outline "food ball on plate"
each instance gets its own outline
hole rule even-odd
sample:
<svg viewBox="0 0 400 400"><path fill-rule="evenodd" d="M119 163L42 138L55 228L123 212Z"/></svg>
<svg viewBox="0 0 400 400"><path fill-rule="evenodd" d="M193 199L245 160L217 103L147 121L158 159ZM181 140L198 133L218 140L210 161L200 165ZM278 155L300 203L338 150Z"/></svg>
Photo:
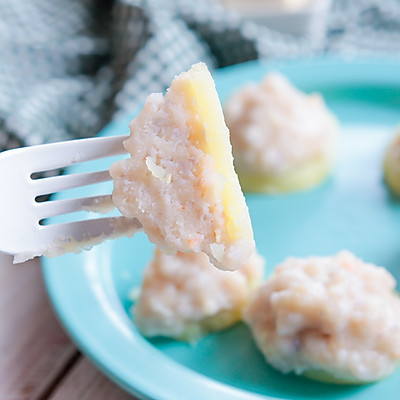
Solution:
<svg viewBox="0 0 400 400"><path fill-rule="evenodd" d="M384 162L384 175L386 183L393 193L400 196L400 130L394 137L389 144L386 151Z"/></svg>
<svg viewBox="0 0 400 400"><path fill-rule="evenodd" d="M163 336L185 341L195 341L207 332L225 329L238 321L241 317L241 312L248 300L252 291L262 279L264 264L264 259L254 251L246 264L236 271L221 271L211 264L207 256L202 253L183 253L179 252L174 255L168 255L156 248L153 260L146 267L143 281L138 300L133 309L135 323L145 337Z"/></svg>
<svg viewBox="0 0 400 400"><path fill-rule="evenodd" d="M272 275L255 293L244 313L244 319L250 327L257 345L267 360L272 366L285 373L292 372L320 380L341 383L365 383L379 380L391 374L400 363L400 298L394 291L396 284L395 279L386 269L364 262L345 250L332 257L289 258L277 267Z"/></svg>
<svg viewBox="0 0 400 400"><path fill-rule="evenodd" d="M141 112L130 124L131 135L124 143L126 149L132 156L128 159L119 161L111 166L110 173L114 181L113 202L124 216L139 219L148 238L159 247L169 252L205 252L214 264L222 269L236 269L247 262L255 247L249 212L234 169L228 130L225 124L221 107L213 80L205 64L200 63L176 77L165 95L158 93L149 96Z"/></svg>
<svg viewBox="0 0 400 400"><path fill-rule="evenodd" d="M326 106L322 97L318 94L307 95L298 90L281 74L271 73L259 84L248 84L231 96L224 109L227 124L230 130L236 170L244 191L274 193L296 191L306 189L318 184L329 174L332 166L338 133L338 124L336 119Z"/></svg>

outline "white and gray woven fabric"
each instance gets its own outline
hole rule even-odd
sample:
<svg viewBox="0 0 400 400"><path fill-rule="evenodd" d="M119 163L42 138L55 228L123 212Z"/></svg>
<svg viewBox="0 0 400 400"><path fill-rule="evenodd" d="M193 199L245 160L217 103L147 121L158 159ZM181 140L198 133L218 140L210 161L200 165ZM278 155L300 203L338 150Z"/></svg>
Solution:
<svg viewBox="0 0 400 400"><path fill-rule="evenodd" d="M229 13L215 1L209 0L83 0L0 0L0 149L93 135L112 118L136 110L150 92L163 91L174 76L199 60L205 61L211 69L258 58L266 59L305 56L330 52L345 54L400 54L400 0L334 0L327 24L326 38L322 43L316 44L302 39L283 35Z"/></svg>

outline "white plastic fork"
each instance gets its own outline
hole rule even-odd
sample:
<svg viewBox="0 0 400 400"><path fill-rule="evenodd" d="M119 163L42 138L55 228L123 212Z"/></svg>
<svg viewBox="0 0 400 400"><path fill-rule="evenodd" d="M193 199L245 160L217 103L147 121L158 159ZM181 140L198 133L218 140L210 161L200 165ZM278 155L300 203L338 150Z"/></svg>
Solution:
<svg viewBox="0 0 400 400"><path fill-rule="evenodd" d="M86 219L80 221L42 225L40 221L52 217L82 210L99 211L100 205L111 204L111 194L101 196L43 201L38 201L38 196L56 193L65 190L111 180L108 170L52 176L33 180L32 174L67 167L75 164L125 153L123 141L128 136L115 136L74 140L10 150L0 153L0 183L1 187L0 210L0 251L14 255L14 262L18 263L37 256L56 256L68 252L75 252L98 243L108 238L123 236L131 236L141 228L139 221L121 216Z"/></svg>

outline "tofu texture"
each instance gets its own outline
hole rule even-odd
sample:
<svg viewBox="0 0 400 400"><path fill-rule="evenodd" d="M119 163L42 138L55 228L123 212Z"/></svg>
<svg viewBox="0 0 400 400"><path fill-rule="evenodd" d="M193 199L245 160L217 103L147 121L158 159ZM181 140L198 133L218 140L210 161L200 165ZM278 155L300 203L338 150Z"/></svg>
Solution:
<svg viewBox="0 0 400 400"><path fill-rule="evenodd" d="M212 77L204 63L200 63L175 78L164 96L158 92L148 97L142 110L130 124L130 136L123 144L131 157L111 165L110 172L114 182L113 200L123 216L139 219L148 238L159 247L168 252L205 252L214 265L222 269L233 270L245 264L255 248L249 212L234 168L228 129L225 124L222 110Z"/></svg>
<svg viewBox="0 0 400 400"><path fill-rule="evenodd" d="M244 312L244 319L251 329L258 347L272 366L285 373L293 372L321 380L339 383L365 383L380 380L393 372L400 362L400 297L394 291L396 282L389 272L383 268L364 262L348 252L342 252L332 257L312 257L303 259L289 258L277 267L273 275L256 292L249 305Z"/></svg>
<svg viewBox="0 0 400 400"><path fill-rule="evenodd" d="M318 94L307 95L296 88L281 74L271 73L260 83L247 85L235 92L225 105L225 117L230 130L236 169L239 175L243 190L257 192L284 192L302 190L320 183L330 171L335 152L338 133L338 124L335 117L328 110L322 97Z"/></svg>
<svg viewBox="0 0 400 400"><path fill-rule="evenodd" d="M253 253L246 264L236 271L221 271L213 266L206 255L202 253L178 253L174 255L168 255L156 248L153 260L146 267L139 298L133 309L135 323L143 334L148 337L163 336L186 341L194 341L210 331L218 331L226 328L240 320L242 309L246 305L253 290L261 281L263 274L264 260L258 253Z"/></svg>

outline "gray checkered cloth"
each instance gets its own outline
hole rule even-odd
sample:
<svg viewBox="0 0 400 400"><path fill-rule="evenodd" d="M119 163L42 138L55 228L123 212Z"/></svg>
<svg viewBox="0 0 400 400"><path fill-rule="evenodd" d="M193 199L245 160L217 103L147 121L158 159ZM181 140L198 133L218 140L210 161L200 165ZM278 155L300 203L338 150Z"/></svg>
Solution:
<svg viewBox="0 0 400 400"><path fill-rule="evenodd" d="M332 52L342 54L400 54L400 0L334 0L327 24L325 39L318 43L281 34L227 12L216 1L208 0L73 0L0 0L0 149L93 135L112 119L136 110L150 92L163 91L174 76L200 60L206 62L211 69L258 58L271 59L305 56Z"/></svg>

